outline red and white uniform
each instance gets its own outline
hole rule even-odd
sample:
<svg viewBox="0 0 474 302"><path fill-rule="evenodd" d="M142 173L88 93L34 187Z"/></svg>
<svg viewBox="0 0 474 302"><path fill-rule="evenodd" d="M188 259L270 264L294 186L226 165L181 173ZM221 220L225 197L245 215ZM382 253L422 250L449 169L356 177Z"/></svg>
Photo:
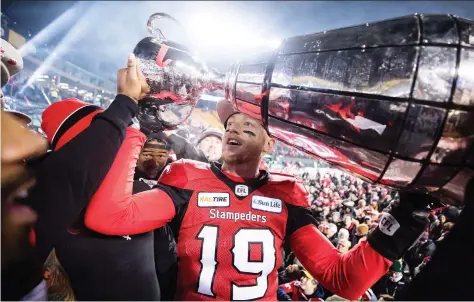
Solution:
<svg viewBox="0 0 474 302"><path fill-rule="evenodd" d="M285 292L287 294L290 296L292 301L325 301L319 298L310 298L305 295L301 287L300 286L300 281L295 280L281 285L280 286Z"/></svg>
<svg viewBox="0 0 474 302"><path fill-rule="evenodd" d="M307 193L302 183L292 176L271 174L261 169L259 177L250 182L227 174L216 164L208 164L187 160L180 160L168 166L163 173L156 188L132 196L134 161L138 156L144 139L133 136L126 139L122 147L127 152L120 151L105 180L90 203L84 220L88 227L98 232L109 235L133 235L158 228L169 222L176 236L179 264L177 298L181 300L276 300L277 285L277 270L281 263L283 240L289 242L296 256L307 270L325 287L343 297L355 299L387 272L392 262L378 254L365 240L346 254L340 254L317 229L308 206Z"/></svg>

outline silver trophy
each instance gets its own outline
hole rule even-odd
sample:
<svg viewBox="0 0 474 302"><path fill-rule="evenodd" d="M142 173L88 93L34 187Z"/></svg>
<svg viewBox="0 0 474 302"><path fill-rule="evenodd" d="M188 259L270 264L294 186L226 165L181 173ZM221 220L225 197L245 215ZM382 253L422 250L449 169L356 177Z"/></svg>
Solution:
<svg viewBox="0 0 474 302"><path fill-rule="evenodd" d="M156 132L173 128L182 123L190 116L200 97L201 92L205 90L211 91L224 88L224 75L208 70L205 65L194 56L186 46L167 40L157 24L164 19L180 24L172 17L163 13L158 13L150 16L147 25L150 36L143 39L135 46L134 53L139 60L140 67L151 89L150 93L139 103L139 111L137 116L141 129L145 132Z"/></svg>
<svg viewBox="0 0 474 302"><path fill-rule="evenodd" d="M429 191L441 197L445 202L458 203L463 200L464 187L473 174L474 160L473 140L474 136L474 22L449 15L422 15L418 14L379 22L289 38L274 53L264 54L234 64L226 79L225 94L240 111L248 112L260 111L262 120L274 137L286 143L370 182L405 189Z"/></svg>

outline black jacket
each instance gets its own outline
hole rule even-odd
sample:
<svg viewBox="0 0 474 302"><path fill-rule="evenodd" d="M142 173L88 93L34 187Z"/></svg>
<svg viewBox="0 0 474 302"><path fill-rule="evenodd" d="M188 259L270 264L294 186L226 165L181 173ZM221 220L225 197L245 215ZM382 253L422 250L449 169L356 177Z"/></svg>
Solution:
<svg viewBox="0 0 474 302"><path fill-rule="evenodd" d="M396 297L398 293L402 290L405 283L404 278L397 282L393 282L387 275L383 275L372 287L372 290L377 297L377 298L381 298L379 297L384 294L389 295L393 297Z"/></svg>
<svg viewBox="0 0 474 302"><path fill-rule="evenodd" d="M71 282L71 285L78 300L109 300L154 301L162 299L173 299L176 274L166 279L164 275L173 274L177 269L176 251L172 235L164 228L151 232L128 236L105 236L92 231L85 227L81 218L75 226L75 228L56 249L57 256L64 268ZM153 182L144 181L145 175L137 173L135 177L133 189L134 194L151 189Z"/></svg>
<svg viewBox="0 0 474 302"><path fill-rule="evenodd" d="M338 235L338 233L336 233L330 238L328 238L331 243L332 243L334 247L337 247L338 245L339 240Z"/></svg>
<svg viewBox="0 0 474 302"><path fill-rule="evenodd" d="M58 150L50 153L38 167L36 186L30 190L29 194L24 203L34 209L38 215L38 219L34 227L36 234L36 245L32 252L30 257L16 267L14 272L2 272L2 298L9 300L18 299L29 291L42 280L42 266L53 247L67 235L66 229L72 225L100 185L111 165L122 143L125 136L126 127L130 124L138 109L136 102L124 95L118 95L107 110L95 116L90 126Z"/></svg>

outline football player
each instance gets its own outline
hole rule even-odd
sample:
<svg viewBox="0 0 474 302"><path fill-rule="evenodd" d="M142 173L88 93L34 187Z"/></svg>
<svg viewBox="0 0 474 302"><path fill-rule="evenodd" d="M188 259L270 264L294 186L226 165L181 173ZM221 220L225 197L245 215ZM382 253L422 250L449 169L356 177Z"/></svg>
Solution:
<svg viewBox="0 0 474 302"><path fill-rule="evenodd" d="M240 112L224 109L230 114L224 119L225 131L222 150L223 164L213 163L209 164L188 160L180 160L168 166L160 177L158 185L152 190L132 195L134 164L146 137L136 135L126 139L107 176L88 207L85 219L86 226L97 232L109 235L123 235L143 233L160 227L169 221L177 240L178 260L178 286L176 298L183 300L276 300L277 286L277 270L281 263L283 244L289 244L299 261L323 286L332 292L348 299L356 299L387 272L393 261L398 258L412 245L427 226L428 218L414 210L414 204L408 194L401 194L402 202L383 217L378 227L364 240L347 253L341 254L317 228L309 207L307 193L302 182L289 175L274 174L258 168L263 155L272 150L274 142L260 120ZM224 100L218 106L232 106Z"/></svg>

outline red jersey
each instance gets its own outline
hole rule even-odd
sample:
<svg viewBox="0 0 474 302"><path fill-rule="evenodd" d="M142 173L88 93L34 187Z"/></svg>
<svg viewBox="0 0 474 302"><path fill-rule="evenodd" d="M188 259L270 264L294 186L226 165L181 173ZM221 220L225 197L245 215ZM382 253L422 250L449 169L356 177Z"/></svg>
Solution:
<svg viewBox="0 0 474 302"><path fill-rule="evenodd" d="M223 173L217 163L211 165L194 161L185 160L170 165L163 173L159 181L165 191L188 190L193 194L178 196L174 193L174 202L179 204L177 212L182 214L176 216L171 225L178 238L177 245L179 262L178 281L179 300L193 300L216 299L231 300L276 299L277 285L277 270L282 260L282 246L288 230L291 234L295 227L294 220L299 215L304 215L308 206L306 190L301 182L290 176L271 174L261 169L259 177L251 183ZM176 198L184 198L180 202Z"/></svg>
<svg viewBox="0 0 474 302"><path fill-rule="evenodd" d="M166 167L155 189L132 195L133 176L137 159L144 141L144 137L130 137L126 138L101 186L89 203L85 217L85 225L94 231L108 235L133 235L156 229L169 222L177 239L179 265L177 298L183 300L276 300L277 284L277 268L281 265L283 241L287 241L298 259L316 280L332 292L350 299L355 299L387 272L392 262L378 254L365 240L347 253L341 254L315 226L315 221L308 207L307 193L302 183L291 176L272 174L262 170L255 180L248 182L223 172L218 164L208 164L187 160L179 160Z"/></svg>

